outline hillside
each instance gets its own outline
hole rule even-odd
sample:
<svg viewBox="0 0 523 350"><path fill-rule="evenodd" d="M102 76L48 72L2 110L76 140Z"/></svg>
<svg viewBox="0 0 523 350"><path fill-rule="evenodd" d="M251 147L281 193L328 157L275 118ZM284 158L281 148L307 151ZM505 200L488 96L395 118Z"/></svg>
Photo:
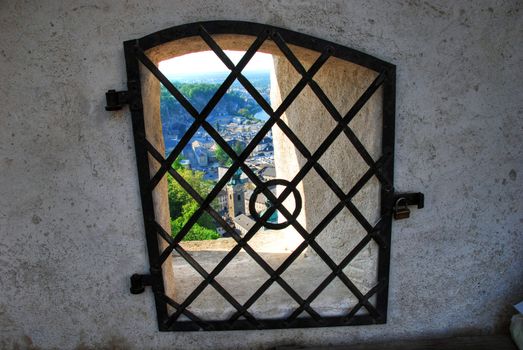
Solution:
<svg viewBox="0 0 523 350"><path fill-rule="evenodd" d="M262 110L254 99L249 95L239 83L235 82L229 89L210 114L207 119L212 125L221 124L227 124L232 117L240 117L252 120L256 120L254 115ZM180 138L191 123L193 119L190 115L170 93L162 85L161 90L161 100L160 107L164 137L167 139ZM191 104L199 111L201 111L219 88L220 84L216 83L190 82L183 82L175 81L173 83ZM259 74L249 78L261 94L268 100L269 86L268 76Z"/></svg>

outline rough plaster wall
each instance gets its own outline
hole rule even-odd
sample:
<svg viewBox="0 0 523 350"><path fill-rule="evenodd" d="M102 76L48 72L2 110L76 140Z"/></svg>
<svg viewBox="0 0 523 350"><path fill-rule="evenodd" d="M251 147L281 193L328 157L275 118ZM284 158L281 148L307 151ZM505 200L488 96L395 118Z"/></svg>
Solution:
<svg viewBox="0 0 523 350"><path fill-rule="evenodd" d="M430 2L356 1L167 1L147 2L130 0L125 2L103 1L0 1L0 91L1 113L0 144L1 179L0 186L0 349L12 346L51 348L125 347L130 348L251 348L290 344L337 344L390 339L502 331L508 319L509 305L523 297L522 178L522 93L523 25L521 1ZM108 113L103 110L105 89L126 87L121 42L177 24L208 19L237 19L263 22L308 33L368 52L398 65L396 188L403 190L422 190L427 196L426 209L414 212L412 220L394 223L393 231L389 317L387 325L343 328L259 331L236 333L157 333L152 294L129 295L127 278L134 272L145 272L147 265L129 112Z"/></svg>

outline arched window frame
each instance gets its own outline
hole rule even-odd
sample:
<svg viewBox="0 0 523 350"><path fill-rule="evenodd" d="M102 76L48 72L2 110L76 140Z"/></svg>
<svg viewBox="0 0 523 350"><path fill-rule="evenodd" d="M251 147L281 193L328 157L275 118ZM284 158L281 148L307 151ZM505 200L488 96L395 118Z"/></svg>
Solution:
<svg viewBox="0 0 523 350"><path fill-rule="evenodd" d="M150 274L134 274L131 279L131 293L142 293L145 286L151 286L155 299L159 329L163 331L216 330L283 328L376 324L387 322L391 222L397 198L405 198L405 204L423 206L423 194L399 194L394 192L393 183L394 130L395 122L395 88L396 70L394 65L356 50L304 34L263 24L234 21L213 21L187 24L162 30L139 39L126 41L124 47L129 91L123 92L107 92L108 110L120 109L123 104L129 104L132 120L145 230L150 266ZM381 218L378 225L369 230L366 240L374 239L379 245L378 268L378 283L375 289L364 295L356 292L359 302L348 314L341 317L321 317L312 313L310 318L276 319L258 320L248 316L247 308L232 301L243 319L236 318L231 321L221 321L203 320L190 313L184 303L179 304L166 295L165 272L162 267L165 257L175 249L179 252L176 239L169 236L156 221L155 205L153 195L154 187L167 172L176 177L170 168L176 157L176 150L166 158L147 140L144 119L143 87L140 65L148 69L189 111L192 107L184 104L183 98L148 58L145 52L172 41L193 37L202 37L219 57L223 53L211 36L220 34L245 35L257 38L246 55L253 54L262 42L269 38L277 43L287 56L288 44L323 53L324 60L331 56L368 68L378 73L377 77L349 112L355 114L379 87L383 88L382 102L383 116L381 144L383 159L373 165L369 171L383 179L380 206ZM220 291L211 275L203 270L202 275L207 285L211 284L229 301L229 297ZM240 154L224 178L230 177L246 158ZM161 164L155 175L151 177L151 157ZM232 67L230 78L242 80L241 70ZM303 84L311 83L312 78L308 71L302 71ZM310 301L304 300L300 303L301 310L310 310ZM248 237L238 239L238 245L244 248L248 241ZM270 273L272 284L280 279L279 273ZM356 313L362 307L368 308L369 314L361 315ZM376 295L376 306L370 305L368 301L372 295ZM333 268L333 277L343 274L340 268ZM200 114L195 113L195 123L201 124L206 118L198 119ZM183 313L190 321L177 321L178 317ZM202 199L202 208L211 202ZM291 52L287 57L292 63L293 59ZM357 253L357 246L350 254ZM272 213L268 209L267 218ZM227 150L228 145L221 145Z"/></svg>

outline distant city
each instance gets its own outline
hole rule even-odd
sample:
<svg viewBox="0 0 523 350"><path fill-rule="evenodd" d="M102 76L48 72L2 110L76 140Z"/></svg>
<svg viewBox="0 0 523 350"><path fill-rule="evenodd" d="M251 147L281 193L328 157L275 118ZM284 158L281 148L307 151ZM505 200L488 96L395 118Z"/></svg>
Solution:
<svg viewBox="0 0 523 350"><path fill-rule="evenodd" d="M268 116L239 82L235 81L206 119L238 155L241 153L263 126ZM205 181L214 185L219 181L233 161L204 129L200 128L183 149L179 162L183 168L202 173ZM245 234L255 222L249 214L248 205L254 185L246 175L238 171L219 194L213 206L228 223L234 226L238 233ZM194 120L168 91L162 86L161 101L161 110L163 133L167 155L174 149ZM202 110L227 76L227 72L201 75L187 75L170 78L173 83L198 111ZM263 182L275 178L273 138L270 130L253 150L245 162L258 176ZM263 97L269 102L270 86L270 71L265 71L243 73ZM261 216L269 205L264 195L259 195L256 199L256 210ZM228 235L221 227L215 227L220 237ZM269 220L277 222L277 211Z"/></svg>

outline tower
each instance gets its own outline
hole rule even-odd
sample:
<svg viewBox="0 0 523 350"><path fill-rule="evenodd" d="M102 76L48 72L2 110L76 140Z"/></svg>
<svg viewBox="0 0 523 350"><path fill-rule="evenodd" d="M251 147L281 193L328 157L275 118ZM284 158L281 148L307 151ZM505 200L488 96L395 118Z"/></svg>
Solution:
<svg viewBox="0 0 523 350"><path fill-rule="evenodd" d="M245 212L245 207L244 200L245 202L244 194L244 190L243 185L240 179L241 173L239 169L233 176L229 182L226 187L227 192L227 196L228 214L231 219Z"/></svg>

